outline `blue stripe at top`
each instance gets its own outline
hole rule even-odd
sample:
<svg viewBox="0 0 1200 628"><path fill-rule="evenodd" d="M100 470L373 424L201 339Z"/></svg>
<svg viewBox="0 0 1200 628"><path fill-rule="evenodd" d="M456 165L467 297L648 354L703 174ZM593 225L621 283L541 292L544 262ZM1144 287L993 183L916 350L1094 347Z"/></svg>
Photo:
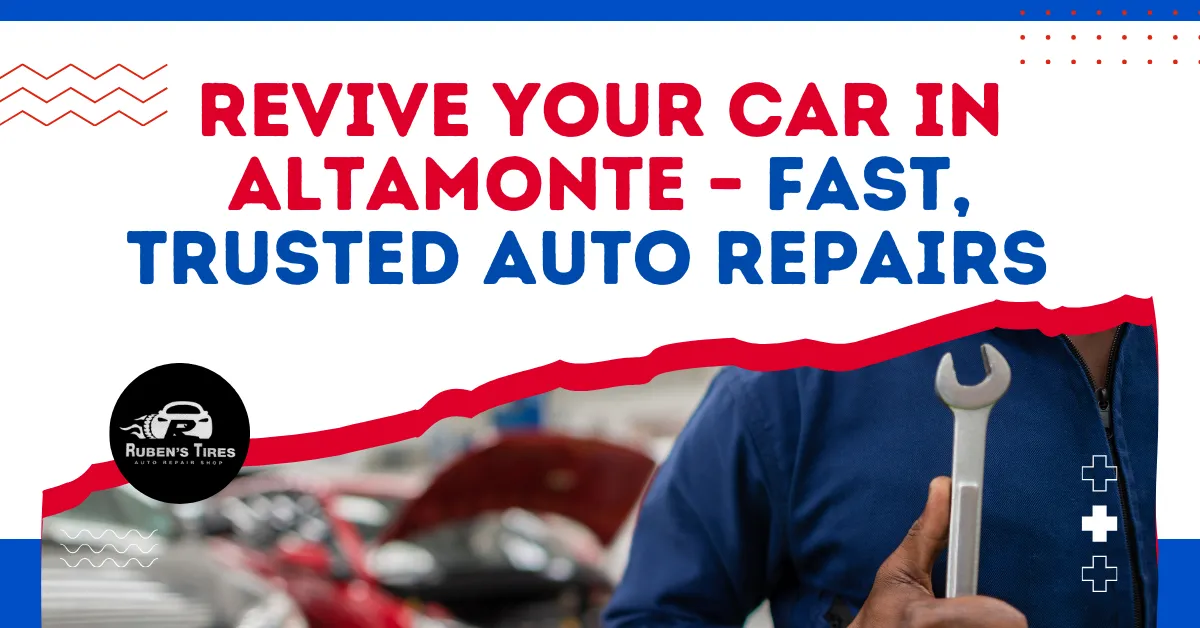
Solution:
<svg viewBox="0 0 1200 628"><path fill-rule="evenodd" d="M1003 2L930 0L922 2L886 0L827 0L821 3L798 0L745 0L727 3L708 0L610 0L599 2L576 2L565 0L470 0L455 2L407 2L403 0L340 0L332 3L315 0L212 0L197 2L170 0L117 0L109 2L93 0L8 0L0 3L0 20L95 21L358 21L745 21L1089 21L1192 21L1200 19L1200 0L1170 5L1100 2L1063 5L1056 0L1046 3L1007 0Z"/></svg>

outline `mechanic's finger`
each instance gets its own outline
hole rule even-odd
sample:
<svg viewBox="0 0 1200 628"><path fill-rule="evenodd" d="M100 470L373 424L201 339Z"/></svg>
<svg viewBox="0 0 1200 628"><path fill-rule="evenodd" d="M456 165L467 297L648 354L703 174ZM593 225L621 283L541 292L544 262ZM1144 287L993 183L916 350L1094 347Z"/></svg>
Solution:
<svg viewBox="0 0 1200 628"><path fill-rule="evenodd" d="M911 528L899 547L889 560L886 567L901 570L909 577L924 580L931 576L935 561L948 544L950 509L950 493L951 481L949 477L942 476L934 479L930 484L924 511Z"/></svg>
<svg viewBox="0 0 1200 628"><path fill-rule="evenodd" d="M980 596L972 596L960 598L931 600L913 603L907 607L904 620L901 624L907 628L1028 628L1027 620L1017 609L997 599Z"/></svg>

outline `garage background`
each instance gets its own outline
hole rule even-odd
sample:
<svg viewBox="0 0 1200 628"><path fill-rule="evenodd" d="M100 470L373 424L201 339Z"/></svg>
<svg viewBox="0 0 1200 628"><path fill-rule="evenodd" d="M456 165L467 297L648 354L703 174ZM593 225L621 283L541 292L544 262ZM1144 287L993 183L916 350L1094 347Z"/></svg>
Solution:
<svg viewBox="0 0 1200 628"><path fill-rule="evenodd" d="M700 401L717 369L694 369L663 374L646 384L584 392L556 390L540 397L497 408L473 418L455 417L445 419L420 438L339 457L289 465L293 469L314 473L341 473L351 470L435 467L459 454L472 443L489 438L500 430L537 428L577 436L601 438L646 450L660 463L668 454L677 435ZM632 514L621 535L611 548L607 561L610 576L618 581L625 567L636 512ZM748 620L747 628L772 628L769 610L765 604Z"/></svg>

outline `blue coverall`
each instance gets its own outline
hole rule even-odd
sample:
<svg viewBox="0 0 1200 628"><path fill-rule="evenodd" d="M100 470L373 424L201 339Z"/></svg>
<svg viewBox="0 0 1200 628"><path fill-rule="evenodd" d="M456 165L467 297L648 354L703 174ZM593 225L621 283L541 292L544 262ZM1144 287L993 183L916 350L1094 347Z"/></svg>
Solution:
<svg viewBox="0 0 1200 628"><path fill-rule="evenodd" d="M953 416L934 393L934 372L943 353L952 352L961 383L972 384L983 378L980 343L994 344L1012 366L1012 385L991 414L986 454L979 592L1008 602L1026 615L1032 628L1153 628L1156 624L1157 574L1155 507L1157 432L1157 361L1154 328L1124 325L1118 332L1108 373L1090 373L1065 337L1049 337L1037 331L992 330L847 373L804 368L772 372L725 369L719 373L648 490L638 517L627 570L604 616L607 628L742 626L748 614L767 599L777 628L827 628L847 625L867 597L877 571L921 513L931 479L951 472ZM1090 521L1115 521L1118 529L1097 542L1083 527L1099 505L1106 515ZM945 587L945 553L932 576L939 598Z"/></svg>

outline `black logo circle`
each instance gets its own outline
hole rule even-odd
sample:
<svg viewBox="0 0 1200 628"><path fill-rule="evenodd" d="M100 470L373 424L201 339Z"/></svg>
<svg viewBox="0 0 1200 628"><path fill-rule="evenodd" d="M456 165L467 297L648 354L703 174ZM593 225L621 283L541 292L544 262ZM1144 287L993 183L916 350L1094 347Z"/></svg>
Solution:
<svg viewBox="0 0 1200 628"><path fill-rule="evenodd" d="M245 461L250 440L248 416L241 398L229 383L213 371L191 364L175 363L156 367L142 374L126 387L117 401L110 422L110 446L118 469L133 487L152 499L172 504L187 504L209 498L221 491L237 476Z"/></svg>

